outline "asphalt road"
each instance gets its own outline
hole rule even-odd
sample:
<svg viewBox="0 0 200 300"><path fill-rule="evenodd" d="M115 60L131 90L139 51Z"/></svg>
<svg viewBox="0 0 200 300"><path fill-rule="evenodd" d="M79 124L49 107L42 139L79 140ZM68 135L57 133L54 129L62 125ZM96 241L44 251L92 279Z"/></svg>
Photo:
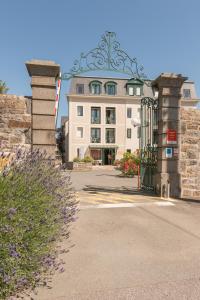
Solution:
<svg viewBox="0 0 200 300"><path fill-rule="evenodd" d="M144 202L136 203L134 207L117 207L114 203L100 209L98 205L85 206L80 210L78 220L71 229L71 240L62 245L65 249L74 244L69 253L62 255L65 265L65 272L55 275L52 280L52 289L40 288L35 299L42 300L132 300L200 300L200 204L180 201L170 202L161 202L166 204L161 206L159 201L152 201L145 198ZM89 177L84 177L83 186ZM89 184L93 184L91 178Z"/></svg>

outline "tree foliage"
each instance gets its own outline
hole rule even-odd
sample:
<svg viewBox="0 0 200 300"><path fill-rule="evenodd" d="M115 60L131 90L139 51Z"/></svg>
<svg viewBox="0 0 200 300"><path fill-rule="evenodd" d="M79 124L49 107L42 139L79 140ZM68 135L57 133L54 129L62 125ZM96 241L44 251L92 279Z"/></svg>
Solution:
<svg viewBox="0 0 200 300"><path fill-rule="evenodd" d="M6 94L7 93L9 89L6 84L5 81L0 80L0 94Z"/></svg>

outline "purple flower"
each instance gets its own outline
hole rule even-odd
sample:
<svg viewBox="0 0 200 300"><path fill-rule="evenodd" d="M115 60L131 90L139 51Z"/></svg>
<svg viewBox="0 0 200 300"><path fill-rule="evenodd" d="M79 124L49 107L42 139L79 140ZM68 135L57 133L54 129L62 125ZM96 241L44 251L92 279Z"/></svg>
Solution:
<svg viewBox="0 0 200 300"><path fill-rule="evenodd" d="M3 282L6 284L8 284L10 281L10 276L9 276L5 274L3 278Z"/></svg>
<svg viewBox="0 0 200 300"><path fill-rule="evenodd" d="M10 244L9 247L9 253L11 257L18 258L20 257L20 255L16 250L16 246L12 244Z"/></svg>
<svg viewBox="0 0 200 300"><path fill-rule="evenodd" d="M63 273L65 271L64 267L60 267L62 268L58 271L61 273Z"/></svg>
<svg viewBox="0 0 200 300"><path fill-rule="evenodd" d="M10 208L8 212L8 214L14 215L16 213L17 209L15 208Z"/></svg>
<svg viewBox="0 0 200 300"><path fill-rule="evenodd" d="M17 286L22 287L20 286L25 286L28 282L28 280L24 277L20 277L22 278L18 279L17 284Z"/></svg>

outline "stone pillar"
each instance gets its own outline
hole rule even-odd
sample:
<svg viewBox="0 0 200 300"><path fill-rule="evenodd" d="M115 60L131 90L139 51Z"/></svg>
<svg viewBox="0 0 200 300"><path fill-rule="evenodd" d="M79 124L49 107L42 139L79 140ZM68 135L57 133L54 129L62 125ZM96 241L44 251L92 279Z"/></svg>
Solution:
<svg viewBox="0 0 200 300"><path fill-rule="evenodd" d="M171 73L162 73L152 84L158 89L159 93L158 106L158 172L156 176L156 188L159 195L164 197L171 196L169 197L179 198L181 195L181 184L179 166L180 144L180 109L181 89L183 82L188 78L182 77L179 73L178 75ZM176 132L177 141L173 141L167 140L167 132L168 130ZM167 154L172 153L172 157ZM169 152L167 153L167 147Z"/></svg>
<svg viewBox="0 0 200 300"><path fill-rule="evenodd" d="M38 148L41 150L46 150L48 155L55 159L56 144L55 133L55 115L54 111L56 94L56 80L59 74L60 70L60 66L52 61L35 60L31 60L26 62L26 66L29 74L31 76L32 98L32 149Z"/></svg>

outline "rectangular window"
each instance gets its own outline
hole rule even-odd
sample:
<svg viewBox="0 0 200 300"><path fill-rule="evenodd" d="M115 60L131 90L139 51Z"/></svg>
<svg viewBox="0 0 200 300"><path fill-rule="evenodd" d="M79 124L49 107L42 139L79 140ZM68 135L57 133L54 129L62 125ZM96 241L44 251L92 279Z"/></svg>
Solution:
<svg viewBox="0 0 200 300"><path fill-rule="evenodd" d="M92 94L100 94L101 92L101 86L102 85L98 84L93 83L91 86L91 90Z"/></svg>
<svg viewBox="0 0 200 300"><path fill-rule="evenodd" d="M91 128L91 143L100 143L101 141L101 129L99 128Z"/></svg>
<svg viewBox="0 0 200 300"><path fill-rule="evenodd" d="M80 158L80 148L77 148L77 158Z"/></svg>
<svg viewBox="0 0 200 300"><path fill-rule="evenodd" d="M131 149L127 149L126 152L131 153Z"/></svg>
<svg viewBox="0 0 200 300"><path fill-rule="evenodd" d="M83 127L77 127L76 136L79 138L83 138Z"/></svg>
<svg viewBox="0 0 200 300"><path fill-rule="evenodd" d="M115 95L116 93L116 87L113 83L113 85L109 84L111 85L107 85L107 94L110 95Z"/></svg>
<svg viewBox="0 0 200 300"><path fill-rule="evenodd" d="M99 107L91 107L91 123L94 124L100 124L101 122L101 108Z"/></svg>
<svg viewBox="0 0 200 300"><path fill-rule="evenodd" d="M188 99L192 98L191 97L191 93L190 89L183 89L183 98Z"/></svg>
<svg viewBox="0 0 200 300"><path fill-rule="evenodd" d="M77 106L77 116L83 116L83 106Z"/></svg>
<svg viewBox="0 0 200 300"><path fill-rule="evenodd" d="M114 108L106 108L106 124L116 124L116 109Z"/></svg>
<svg viewBox="0 0 200 300"><path fill-rule="evenodd" d="M140 87L136 87L136 95L139 96L141 95L141 88Z"/></svg>
<svg viewBox="0 0 200 300"><path fill-rule="evenodd" d="M84 94L84 84L76 84L76 93L79 94Z"/></svg>
<svg viewBox="0 0 200 300"><path fill-rule="evenodd" d="M131 118L132 116L132 108L127 108L127 118Z"/></svg>
<svg viewBox="0 0 200 300"><path fill-rule="evenodd" d="M131 128L127 128L127 138L130 139L131 137Z"/></svg>
<svg viewBox="0 0 200 300"><path fill-rule="evenodd" d="M128 93L129 91L129 95L134 95L134 88L130 86L129 85Z"/></svg>
<svg viewBox="0 0 200 300"><path fill-rule="evenodd" d="M106 143L115 143L115 128L106 128Z"/></svg>

